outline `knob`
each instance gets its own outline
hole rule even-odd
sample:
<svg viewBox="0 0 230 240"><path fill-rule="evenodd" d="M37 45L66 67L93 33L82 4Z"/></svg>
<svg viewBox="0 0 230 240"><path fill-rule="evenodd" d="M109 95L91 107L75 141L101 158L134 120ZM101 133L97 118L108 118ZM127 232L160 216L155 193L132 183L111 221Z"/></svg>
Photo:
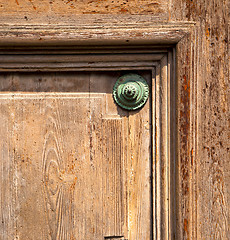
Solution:
<svg viewBox="0 0 230 240"><path fill-rule="evenodd" d="M149 88L147 83L145 79L141 76L137 74L130 73L119 77L114 86L113 91L113 97L116 103L121 107L127 110L135 110L141 108L146 102L148 98L149 94Z"/></svg>

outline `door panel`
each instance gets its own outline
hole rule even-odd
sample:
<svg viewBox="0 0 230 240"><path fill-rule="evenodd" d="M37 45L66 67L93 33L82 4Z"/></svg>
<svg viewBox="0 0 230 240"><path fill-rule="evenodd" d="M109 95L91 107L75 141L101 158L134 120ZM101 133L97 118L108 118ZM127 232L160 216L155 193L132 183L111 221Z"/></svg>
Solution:
<svg viewBox="0 0 230 240"><path fill-rule="evenodd" d="M16 73L2 73L0 79L0 122L1 126L0 130L1 192L1 214L4 222L0 232L1 239L42 239L63 240L110 239L149 240L151 235L152 202L151 169L151 97L141 110L131 112L123 110L114 103L112 96L113 87L118 77L125 72L108 72ZM151 87L151 71L138 71L144 77Z"/></svg>

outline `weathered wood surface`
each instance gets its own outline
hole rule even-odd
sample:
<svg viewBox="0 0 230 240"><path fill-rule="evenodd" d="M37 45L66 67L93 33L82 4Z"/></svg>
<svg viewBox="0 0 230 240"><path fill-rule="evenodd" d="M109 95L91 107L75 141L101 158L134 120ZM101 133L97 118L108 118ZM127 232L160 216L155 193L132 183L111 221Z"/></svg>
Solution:
<svg viewBox="0 0 230 240"><path fill-rule="evenodd" d="M178 111L179 118L180 130L181 128L179 139L180 144L179 165L179 182L180 188L178 206L178 210L179 226L178 227L180 239L230 239L230 178L229 125L230 113L229 109L230 95L230 77L229 72L230 68L229 61L230 57L229 46L229 12L230 1L172 1L171 18L174 21L195 21L197 27L193 34L179 43L177 51L181 53L178 57L178 68L180 83L180 90L181 94L179 100L181 107ZM193 107L189 109L192 103Z"/></svg>
<svg viewBox="0 0 230 240"><path fill-rule="evenodd" d="M58 46L79 45L98 45L98 46L103 45L115 44L119 45L140 44L144 42L146 44L175 44L181 40L190 30L194 23L172 23L162 22L159 24L153 24L154 19L150 15L145 16L141 15L135 16L125 16L121 15L117 16L92 15L88 16L83 15L72 19L67 19L63 22L58 24L54 22L50 24L31 23L19 24L13 18L10 24L0 23L0 46L7 46L28 45L53 46L54 44Z"/></svg>
<svg viewBox="0 0 230 240"><path fill-rule="evenodd" d="M150 239L151 230L151 211L152 207L151 196L151 120L149 101L144 108L134 114L129 114L117 107L112 98L112 88L120 73L84 73L9 73L1 74L0 114L1 130L0 146L1 204L0 212L1 220L0 236L1 240L22 239L50 239L54 240L87 239ZM151 81L151 75L147 72L144 76Z"/></svg>
<svg viewBox="0 0 230 240"><path fill-rule="evenodd" d="M230 8L229 0L198 0L194 1L180 0L142 1L136 1L130 0L123 4L119 1L95 1L91 2L85 1L42 1L28 1L24 0L6 1L2 0L0 6L1 15L0 19L1 23L22 25L27 24L53 24L57 22L61 24L72 23L79 18L79 14L103 14L94 25L100 25L100 19L112 14L122 14L130 18L130 14L147 14L153 23L161 26L162 22L173 23L191 21L197 23L193 34L182 40L177 47L178 59L177 63L179 84L179 105L182 106L178 109L179 121L179 135L178 142L179 154L177 163L178 169L177 173L178 181L177 229L178 235L175 239L229 239L230 203L229 127L229 103L230 99L229 88L229 68L230 52L229 48L230 32L229 22ZM7 134L7 128L1 128L2 134ZM5 189L6 193L11 190ZM134 39L138 37L133 34ZM7 32L4 33L7 39ZM131 30L135 32L135 27ZM38 34L38 39L42 35Z"/></svg>
<svg viewBox="0 0 230 240"><path fill-rule="evenodd" d="M111 12L117 14L122 14L126 13L133 14L148 14L149 12L157 14L167 14L168 7L169 5L167 1L161 0L148 1L144 0L137 1L133 0L126 1L120 0L115 1L111 0L106 1L94 0L96 1L88 0L83 1L79 0L41 0L43 1L35 0L10 0L6 2L1 0L0 5L1 12L5 15L19 15L26 16L27 12L29 15L36 14L42 14L47 15L54 13L59 15L76 14L110 14Z"/></svg>

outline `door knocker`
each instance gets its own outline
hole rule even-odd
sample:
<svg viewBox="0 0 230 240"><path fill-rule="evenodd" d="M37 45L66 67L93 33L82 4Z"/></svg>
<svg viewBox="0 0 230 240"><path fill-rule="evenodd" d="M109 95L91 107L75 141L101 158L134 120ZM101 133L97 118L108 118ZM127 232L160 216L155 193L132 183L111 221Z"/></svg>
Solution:
<svg viewBox="0 0 230 240"><path fill-rule="evenodd" d="M149 88L147 83L145 79L141 76L137 74L130 73L119 77L114 86L113 91L113 96L116 103L121 107L127 110L135 110L141 108L146 102L148 98L149 94Z"/></svg>

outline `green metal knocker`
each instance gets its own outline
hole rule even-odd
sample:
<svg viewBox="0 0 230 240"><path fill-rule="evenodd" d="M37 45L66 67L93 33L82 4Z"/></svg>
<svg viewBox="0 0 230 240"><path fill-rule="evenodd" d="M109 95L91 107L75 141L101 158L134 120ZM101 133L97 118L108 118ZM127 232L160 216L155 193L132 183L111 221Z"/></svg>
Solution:
<svg viewBox="0 0 230 240"><path fill-rule="evenodd" d="M146 102L148 98L149 94L149 88L147 83L143 77L137 74L130 73L122 76L117 80L114 86L113 91L113 96L116 103L121 107L127 110L135 110L141 108Z"/></svg>

